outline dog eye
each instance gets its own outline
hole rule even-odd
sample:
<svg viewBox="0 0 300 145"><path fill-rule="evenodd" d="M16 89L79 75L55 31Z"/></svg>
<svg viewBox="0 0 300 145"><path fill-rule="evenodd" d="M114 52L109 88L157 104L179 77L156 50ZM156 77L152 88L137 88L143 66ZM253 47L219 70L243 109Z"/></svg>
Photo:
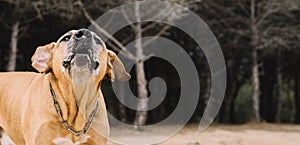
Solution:
<svg viewBox="0 0 300 145"><path fill-rule="evenodd" d="M71 35L66 35L68 36L64 36L61 40L61 42L65 41L69 41L71 37Z"/></svg>

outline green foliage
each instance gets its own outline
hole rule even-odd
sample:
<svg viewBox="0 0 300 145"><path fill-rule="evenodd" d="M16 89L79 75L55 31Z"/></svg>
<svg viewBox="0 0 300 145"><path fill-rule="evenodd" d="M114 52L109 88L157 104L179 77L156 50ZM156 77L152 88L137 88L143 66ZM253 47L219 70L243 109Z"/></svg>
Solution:
<svg viewBox="0 0 300 145"><path fill-rule="evenodd" d="M285 92L284 90L283 96L284 94L283 99L283 104L282 113L281 111L282 115L281 118L282 122L287 122L285 123L294 122L294 115L296 110L295 109L295 102L294 104L295 100L294 99L292 90L286 90Z"/></svg>
<svg viewBox="0 0 300 145"><path fill-rule="evenodd" d="M251 93L252 87L251 89L251 84L246 84L242 86L234 103L235 103L234 113L235 113L234 119L235 123L245 123L251 120L252 115L251 102Z"/></svg>

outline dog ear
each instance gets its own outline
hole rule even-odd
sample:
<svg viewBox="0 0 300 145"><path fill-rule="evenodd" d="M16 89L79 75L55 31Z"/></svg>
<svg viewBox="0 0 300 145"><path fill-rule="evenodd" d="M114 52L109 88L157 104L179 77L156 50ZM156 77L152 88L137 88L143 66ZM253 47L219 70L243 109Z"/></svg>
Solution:
<svg viewBox="0 0 300 145"><path fill-rule="evenodd" d="M114 81L115 77L119 80L121 81L125 81L130 79L131 77L126 71L123 64L114 52L110 50L108 50L108 54L107 69L106 74L110 77L111 81Z"/></svg>
<svg viewBox="0 0 300 145"><path fill-rule="evenodd" d="M34 54L31 59L32 61L32 65L37 71L42 73L45 72L49 71L51 67L50 60L52 56L52 49L54 48L55 44L54 42L51 43L44 46L39 46L36 50Z"/></svg>

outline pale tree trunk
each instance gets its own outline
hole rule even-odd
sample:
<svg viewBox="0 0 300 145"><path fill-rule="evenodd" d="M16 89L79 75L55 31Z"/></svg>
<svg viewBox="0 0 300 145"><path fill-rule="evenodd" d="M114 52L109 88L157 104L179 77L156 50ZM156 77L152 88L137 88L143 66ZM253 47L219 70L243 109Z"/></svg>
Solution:
<svg viewBox="0 0 300 145"><path fill-rule="evenodd" d="M254 118L256 122L260 122L259 105L259 98L260 92L259 85L259 76L258 65L257 58L258 60L257 53L258 37L258 31L256 22L255 11L255 0L251 0L251 21L252 43L251 60L252 58L252 106Z"/></svg>
<svg viewBox="0 0 300 145"><path fill-rule="evenodd" d="M283 99L282 92L282 81L281 64L281 59L280 52L281 51L277 50L277 65L276 69L277 81L277 89L276 87L277 94L276 92L277 97L277 101L276 112L275 121L276 123L280 123L281 121L282 103Z"/></svg>
<svg viewBox="0 0 300 145"><path fill-rule="evenodd" d="M144 126L147 120L147 111L139 111L142 110L147 110L148 106L148 102L144 100L147 99L147 95L146 82L147 84L145 77L144 67L144 63L142 62L138 62L136 65L137 84L138 86L138 98L140 99L137 104L137 109L138 109L136 113L134 124L138 126Z"/></svg>
<svg viewBox="0 0 300 145"><path fill-rule="evenodd" d="M137 83L138 89L138 98L140 99L137 103L137 110L134 122L134 124L136 127L145 125L147 120L147 111L140 111L143 110L147 110L148 106L148 102L144 100L146 100L148 96L148 94L146 86L147 85L147 81L145 77L144 65L144 61L142 60L143 56L142 42L141 40L142 36L142 32L141 23L137 23L135 26L136 39L135 49L136 47L136 56L139 61L136 64L136 68L135 66L136 72ZM138 22L140 22L139 5L137 2L135 5L135 17L137 18Z"/></svg>
<svg viewBox="0 0 300 145"><path fill-rule="evenodd" d="M16 67L17 51L18 40L19 30L19 23L17 20L17 22L13 24L12 29L11 37L10 48L8 64L6 70L9 71L15 71Z"/></svg>

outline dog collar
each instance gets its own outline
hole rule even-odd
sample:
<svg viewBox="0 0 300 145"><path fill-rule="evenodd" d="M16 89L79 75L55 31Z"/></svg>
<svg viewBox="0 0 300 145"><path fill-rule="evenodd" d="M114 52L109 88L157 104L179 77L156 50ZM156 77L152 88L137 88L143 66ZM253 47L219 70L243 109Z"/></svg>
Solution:
<svg viewBox="0 0 300 145"><path fill-rule="evenodd" d="M56 98L56 96L51 84L50 82L50 92L51 92L54 105L54 106L64 128L65 128L72 133L77 136L81 136L81 135L86 133L89 129L97 112L99 104L99 101L97 101L95 108L90 115L89 118L88 122L87 122L82 130L78 131L77 132L74 128L73 130L72 126L67 122L68 121L63 118L61 108Z"/></svg>

